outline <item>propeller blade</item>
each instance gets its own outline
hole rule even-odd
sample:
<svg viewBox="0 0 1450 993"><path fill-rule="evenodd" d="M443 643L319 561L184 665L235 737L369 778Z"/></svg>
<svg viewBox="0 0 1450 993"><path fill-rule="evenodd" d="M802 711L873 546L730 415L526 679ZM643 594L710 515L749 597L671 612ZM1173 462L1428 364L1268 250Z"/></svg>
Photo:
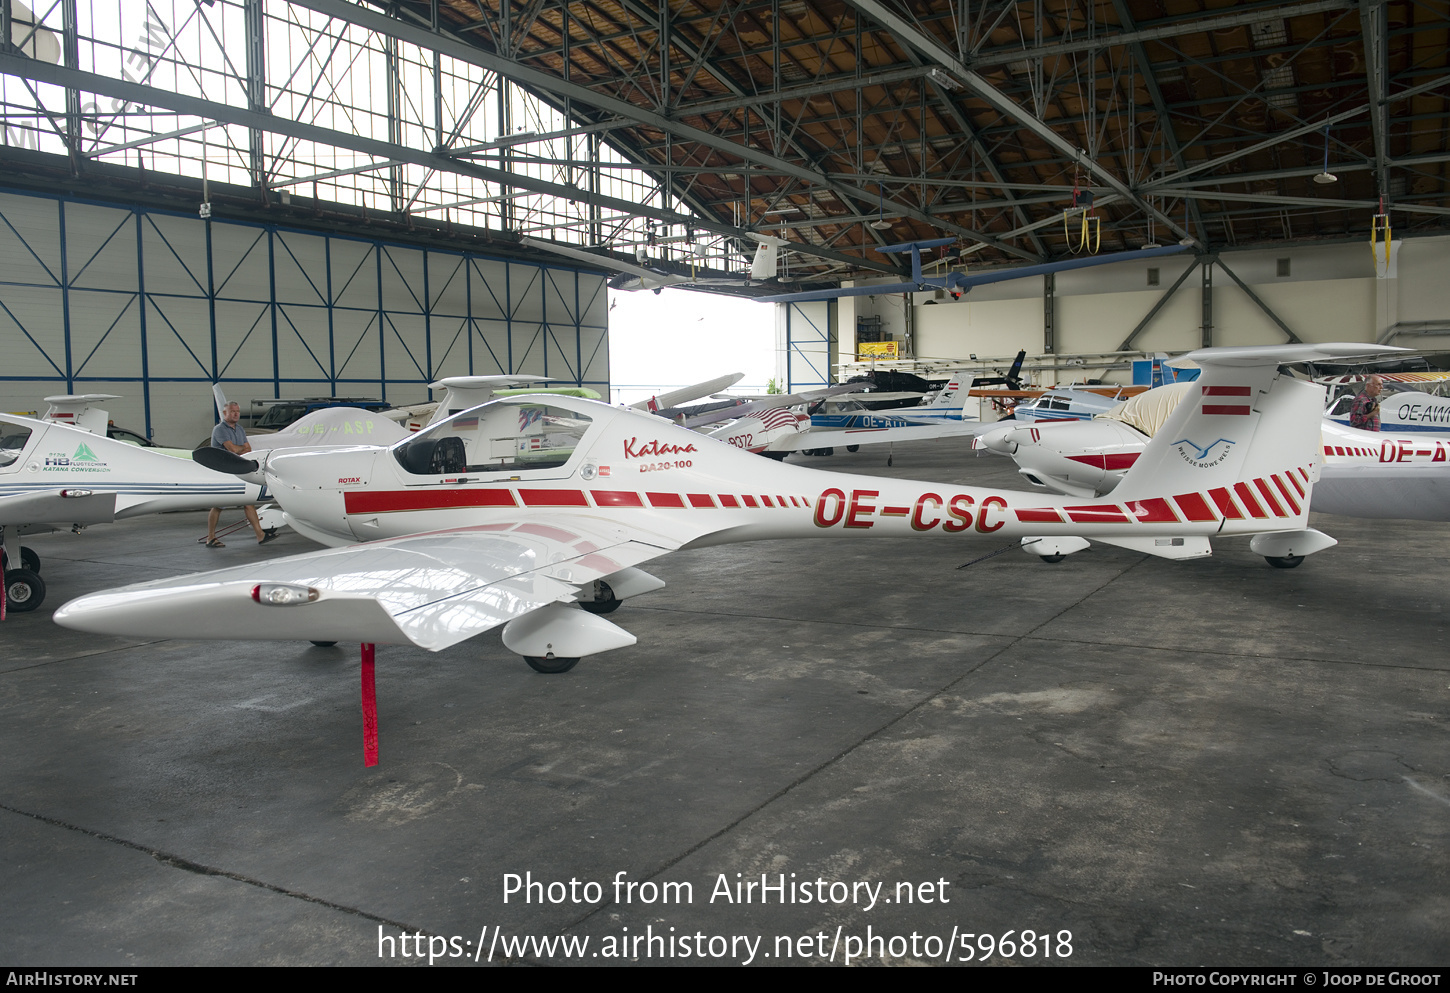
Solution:
<svg viewBox="0 0 1450 993"><path fill-rule="evenodd" d="M259 463L222 449L211 447L202 447L193 452L193 461L209 469L227 474L241 475L257 472Z"/></svg>

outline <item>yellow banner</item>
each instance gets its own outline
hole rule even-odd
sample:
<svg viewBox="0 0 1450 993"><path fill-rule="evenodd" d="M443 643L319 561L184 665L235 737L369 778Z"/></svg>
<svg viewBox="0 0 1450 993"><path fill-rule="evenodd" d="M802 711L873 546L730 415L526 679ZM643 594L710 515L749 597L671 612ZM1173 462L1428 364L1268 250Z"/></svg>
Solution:
<svg viewBox="0 0 1450 993"><path fill-rule="evenodd" d="M872 343L866 342L857 344L857 352L858 358L883 357L894 358L898 357L898 341Z"/></svg>

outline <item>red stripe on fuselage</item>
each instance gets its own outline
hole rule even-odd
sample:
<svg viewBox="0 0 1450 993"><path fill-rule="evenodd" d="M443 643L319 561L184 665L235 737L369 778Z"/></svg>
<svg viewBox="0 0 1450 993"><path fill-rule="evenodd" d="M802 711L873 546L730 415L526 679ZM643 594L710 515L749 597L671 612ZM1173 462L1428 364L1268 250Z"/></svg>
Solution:
<svg viewBox="0 0 1450 993"><path fill-rule="evenodd" d="M1129 523L1129 519L1124 513L1121 508L1115 505L1084 505L1082 506L1069 506L1063 508L1073 523Z"/></svg>
<svg viewBox="0 0 1450 993"><path fill-rule="evenodd" d="M520 488L518 493L525 506L532 507L589 507L588 501L582 490L524 489Z"/></svg>
<svg viewBox="0 0 1450 993"><path fill-rule="evenodd" d="M518 507L512 492L507 489L446 489L420 488L400 491L349 491L344 493L344 505L346 514L382 513L478 507Z"/></svg>
<svg viewBox="0 0 1450 993"><path fill-rule="evenodd" d="M596 506L603 507L625 507L642 508L644 505L639 493L627 491L612 491L592 490L591 495Z"/></svg>
<svg viewBox="0 0 1450 993"><path fill-rule="evenodd" d="M1128 510L1140 523L1181 523L1180 519L1166 500L1161 498L1152 498L1138 501L1133 501L1128 504Z"/></svg>

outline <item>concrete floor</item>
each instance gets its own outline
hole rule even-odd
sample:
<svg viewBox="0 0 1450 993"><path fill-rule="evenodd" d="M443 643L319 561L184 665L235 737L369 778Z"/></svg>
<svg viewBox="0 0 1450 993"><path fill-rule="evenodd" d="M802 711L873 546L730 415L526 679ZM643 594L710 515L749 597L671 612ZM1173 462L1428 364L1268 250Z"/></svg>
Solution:
<svg viewBox="0 0 1450 993"><path fill-rule="evenodd" d="M0 638L0 959L20 965L417 963L415 933L458 939L433 948L472 956L481 938L498 960L518 935L587 937L583 959L532 951L525 961L598 963L701 951L744 962L756 938L754 962L827 961L905 962L982 954L986 935L1052 933L1052 962L1095 965L1291 964L1443 965L1450 961L1450 669L1445 650L1449 528L1316 516L1315 524L1342 542L1291 571L1273 570L1240 539L1219 542L1212 559L1176 564L1099 544L1053 567L1015 550L958 571L955 567L1004 544L989 538L775 542L678 553L647 566L670 585L611 616L639 637L638 646L585 660L566 676L536 675L491 633L444 653L379 648L381 766L363 768L355 647L87 638L51 624L50 610L82 592L309 548L296 534L258 550L241 534L223 551L202 549L203 515L174 515L31 539L51 590L41 610L8 618ZM897 447L894 469L872 452L807 460L815 467L1012 487L1011 463L918 444ZM861 887L844 902L728 903L716 888L769 881L884 884L873 907ZM601 883L602 905L564 894L503 895L510 872L544 882ZM648 903L649 887L613 897L622 881L692 884L692 902Z"/></svg>

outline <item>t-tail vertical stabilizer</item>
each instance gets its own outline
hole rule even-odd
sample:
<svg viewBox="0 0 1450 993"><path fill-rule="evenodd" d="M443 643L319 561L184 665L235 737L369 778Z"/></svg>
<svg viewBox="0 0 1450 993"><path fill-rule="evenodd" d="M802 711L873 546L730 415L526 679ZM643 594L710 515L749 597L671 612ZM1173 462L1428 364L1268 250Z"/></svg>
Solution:
<svg viewBox="0 0 1450 993"><path fill-rule="evenodd" d="M1334 540L1307 529L1310 492L1318 477L1320 426L1313 413L1323 408L1322 388L1279 371L1282 364L1312 361L1330 361L1366 353L1364 344L1295 345L1205 349L1184 356L1202 367L1202 375L1113 492L1112 499L1140 521L1154 523L1217 524L1217 534L1259 533L1254 550L1275 559L1274 549L1286 545L1279 557L1300 556L1332 545Z"/></svg>

